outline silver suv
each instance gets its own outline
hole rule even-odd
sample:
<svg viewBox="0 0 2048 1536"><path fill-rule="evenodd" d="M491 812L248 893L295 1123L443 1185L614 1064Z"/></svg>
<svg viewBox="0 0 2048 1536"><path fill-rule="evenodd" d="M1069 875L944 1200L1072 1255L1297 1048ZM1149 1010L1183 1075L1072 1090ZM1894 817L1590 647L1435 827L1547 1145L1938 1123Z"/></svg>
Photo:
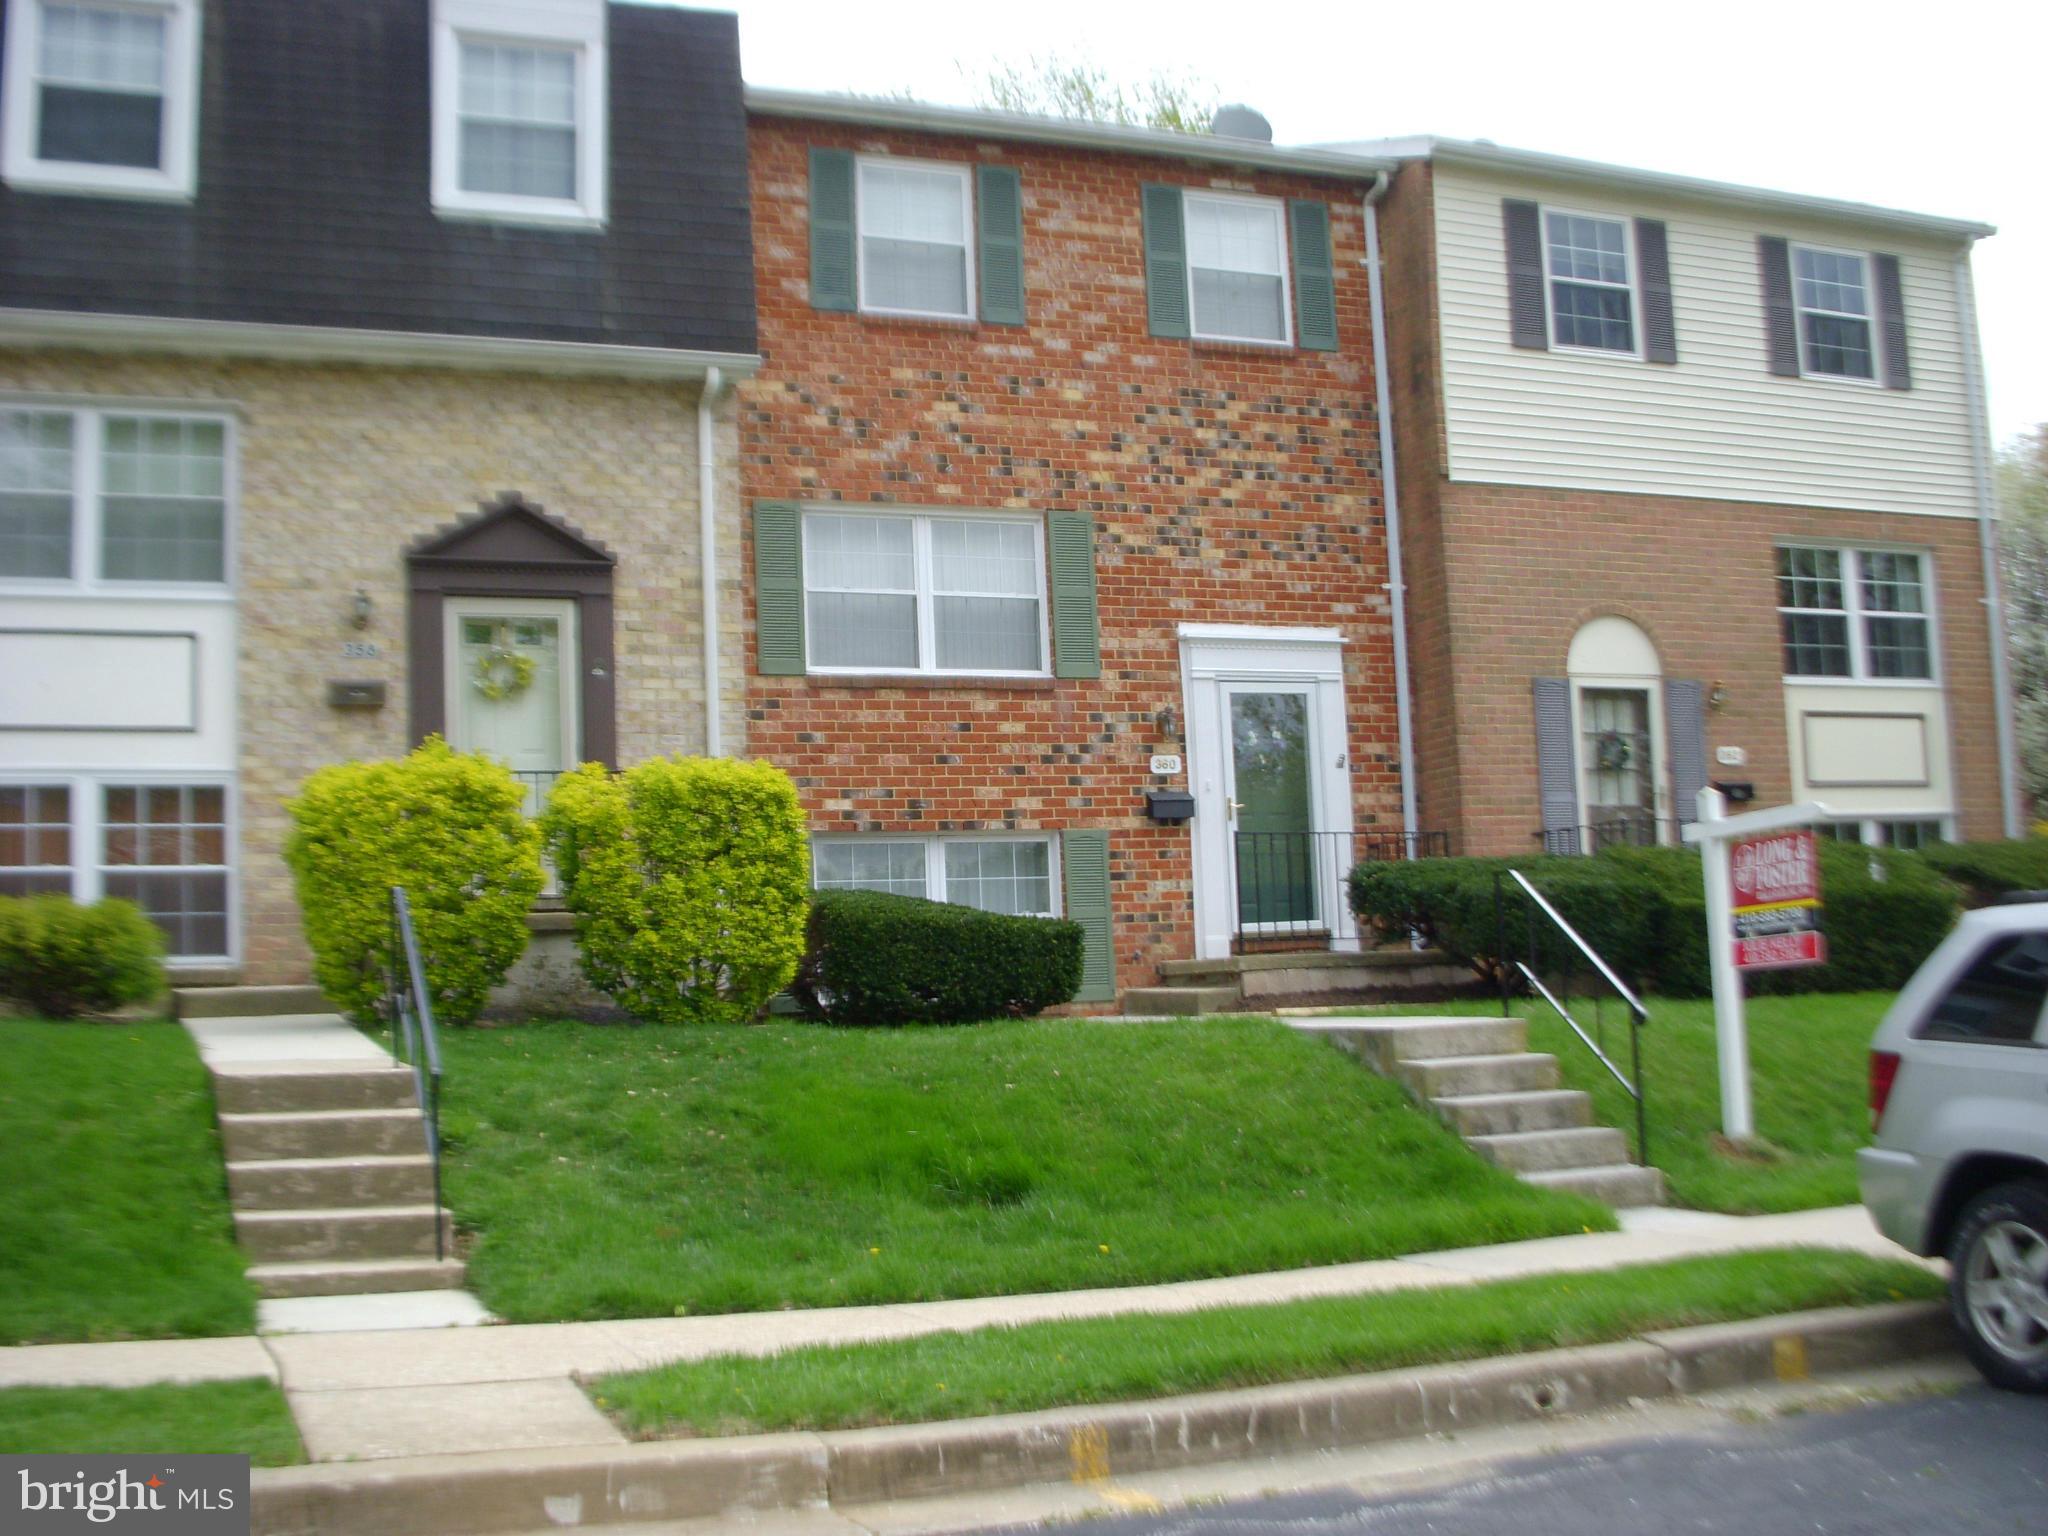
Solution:
<svg viewBox="0 0 2048 1536"><path fill-rule="evenodd" d="M1900 993L1873 1040L1869 1071L1875 1144L1858 1155L1863 1200L1881 1231L1913 1252L1950 1260L1952 1309L1968 1353L1990 1382L2016 1390L2048 1393L2048 898L2032 893L2023 901L1968 913Z"/></svg>

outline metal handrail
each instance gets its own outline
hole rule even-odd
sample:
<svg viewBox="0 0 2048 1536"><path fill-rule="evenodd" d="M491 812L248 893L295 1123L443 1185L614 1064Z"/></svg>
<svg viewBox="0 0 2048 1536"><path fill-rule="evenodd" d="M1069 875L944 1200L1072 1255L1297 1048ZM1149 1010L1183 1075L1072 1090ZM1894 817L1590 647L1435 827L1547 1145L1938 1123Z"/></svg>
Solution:
<svg viewBox="0 0 2048 1536"><path fill-rule="evenodd" d="M1648 1167L1647 1115L1640 1047L1640 1030L1648 1023L1648 1013L1638 996L1520 871L1511 868L1504 871L1617 993L1629 1011L1630 1075L1624 1073L1580 1023L1563 1000L1544 984L1536 969L1535 924L1526 925L1527 958L1507 962L1502 879L1498 871L1494 876L1495 944L1503 1018L1511 1015L1506 967L1508 963L1558 1015L1635 1103L1636 1161Z"/></svg>
<svg viewBox="0 0 2048 1536"><path fill-rule="evenodd" d="M423 1114L432 1182L436 1260L446 1257L441 1188L441 1145L438 1118L443 1068L430 997L405 887L393 886L390 890L394 965L387 970L387 1015L391 1029L393 1062L411 1067L417 1098Z"/></svg>

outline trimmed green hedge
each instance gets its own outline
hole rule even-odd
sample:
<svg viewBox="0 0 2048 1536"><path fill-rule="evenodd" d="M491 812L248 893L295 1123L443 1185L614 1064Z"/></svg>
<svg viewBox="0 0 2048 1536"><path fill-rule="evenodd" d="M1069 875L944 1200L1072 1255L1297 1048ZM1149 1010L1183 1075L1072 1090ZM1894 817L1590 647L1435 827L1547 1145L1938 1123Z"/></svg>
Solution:
<svg viewBox="0 0 2048 1536"><path fill-rule="evenodd" d="M1495 872L1518 868L1621 976L1639 989L1676 997L1702 997L1711 993L1699 854L1686 848L1613 848L1592 857L1461 858L1361 864L1351 875L1352 904L1359 916L1389 935L1415 929L1430 943L1492 979L1497 964L1493 893ZM1761 993L1897 989L1947 933L1958 913L1954 891L1915 854L1823 841L1819 846L1829 964L1819 967L1749 974L1750 991ZM1526 901L1510 899L1504 905L1506 959L1527 953ZM1561 940L1539 919L1539 957L1554 965Z"/></svg>
<svg viewBox="0 0 2048 1536"><path fill-rule="evenodd" d="M993 914L962 906L879 892L835 890L818 892L813 899L807 952L790 991L808 1015L835 1024L951 1023L1030 1015L1071 999L1082 982L1083 931L1079 922Z"/></svg>
<svg viewBox="0 0 2048 1536"><path fill-rule="evenodd" d="M1964 843L1935 843L1921 851L1927 863L1963 888L1966 905L1983 906L2012 891L2048 890L2048 838L2039 837L2020 840Z"/></svg>
<svg viewBox="0 0 2048 1536"><path fill-rule="evenodd" d="M163 934L141 910L127 901L111 899L83 906L63 895L47 894L0 899L0 995L46 1017L63 1018L107 1012L157 997L165 986Z"/></svg>

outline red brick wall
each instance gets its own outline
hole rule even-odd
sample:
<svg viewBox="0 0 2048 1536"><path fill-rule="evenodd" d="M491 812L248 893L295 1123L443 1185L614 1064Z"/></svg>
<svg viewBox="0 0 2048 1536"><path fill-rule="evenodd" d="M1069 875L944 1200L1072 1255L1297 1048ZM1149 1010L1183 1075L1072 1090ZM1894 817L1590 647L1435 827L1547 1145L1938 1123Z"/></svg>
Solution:
<svg viewBox="0 0 2048 1536"><path fill-rule="evenodd" d="M748 749L792 772L817 831L1109 830L1119 989L1155 981L1157 962L1193 954L1190 834L1142 818L1149 753L1185 750L1153 725L1162 707L1184 716L1175 625L1185 622L1336 626L1345 632L1350 742L1358 825L1399 825L1399 796L1360 184L1226 173L1175 161L759 118L749 126L763 369L740 392L743 499L1086 511L1096 519L1103 677L1001 684L750 677ZM808 151L814 144L1019 168L1023 185L1028 324L1021 328L818 313L808 305ZM1321 353L1155 339L1147 334L1139 187L1149 181L1325 199L1331 206L1341 350Z"/></svg>

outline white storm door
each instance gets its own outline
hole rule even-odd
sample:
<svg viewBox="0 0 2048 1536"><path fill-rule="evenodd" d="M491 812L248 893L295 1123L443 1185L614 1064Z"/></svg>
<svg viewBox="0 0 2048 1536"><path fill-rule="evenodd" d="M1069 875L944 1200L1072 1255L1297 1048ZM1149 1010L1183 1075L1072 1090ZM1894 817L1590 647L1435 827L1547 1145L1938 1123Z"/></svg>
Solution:
<svg viewBox="0 0 2048 1536"><path fill-rule="evenodd" d="M528 787L529 810L538 809L555 777L578 762L580 705L576 604L569 600L449 598L444 606L448 736L456 750L481 752L507 765Z"/></svg>

